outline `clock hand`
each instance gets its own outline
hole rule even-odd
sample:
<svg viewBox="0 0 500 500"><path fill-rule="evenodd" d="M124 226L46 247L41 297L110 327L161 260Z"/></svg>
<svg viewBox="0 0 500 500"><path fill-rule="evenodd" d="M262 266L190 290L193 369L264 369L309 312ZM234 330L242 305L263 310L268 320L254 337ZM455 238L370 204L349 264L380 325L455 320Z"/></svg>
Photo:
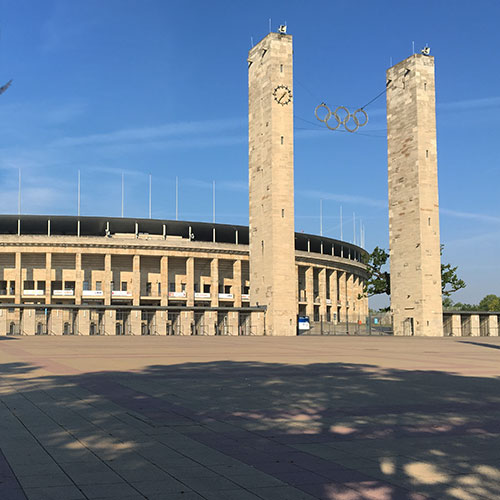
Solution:
<svg viewBox="0 0 500 500"><path fill-rule="evenodd" d="M283 96L284 98L286 94L287 96L287 92L286 92L284 93L283 94L279 99L278 102L279 104L283 98Z"/></svg>

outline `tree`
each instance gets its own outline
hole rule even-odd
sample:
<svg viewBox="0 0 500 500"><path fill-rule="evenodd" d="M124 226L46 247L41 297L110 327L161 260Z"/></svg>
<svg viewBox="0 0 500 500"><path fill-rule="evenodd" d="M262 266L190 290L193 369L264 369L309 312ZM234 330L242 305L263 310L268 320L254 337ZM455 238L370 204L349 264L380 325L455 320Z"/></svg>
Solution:
<svg viewBox="0 0 500 500"><path fill-rule="evenodd" d="M484 311L488 311L493 312L500 311L500 297L493 294L488 294L490 295L487 295L480 301L479 306L479 310Z"/></svg>
<svg viewBox="0 0 500 500"><path fill-rule="evenodd" d="M369 277L365 284L364 292L367 297L385 293L390 296L390 273L383 270L389 259L389 254L383 249L376 246L372 253L364 257L364 262L367 267ZM456 275L458 267L454 267L449 264L441 264L441 284L443 297L447 298L453 293L465 287L466 283ZM445 245L441 245L440 250L441 256ZM447 305L449 306L453 303L450 301Z"/></svg>

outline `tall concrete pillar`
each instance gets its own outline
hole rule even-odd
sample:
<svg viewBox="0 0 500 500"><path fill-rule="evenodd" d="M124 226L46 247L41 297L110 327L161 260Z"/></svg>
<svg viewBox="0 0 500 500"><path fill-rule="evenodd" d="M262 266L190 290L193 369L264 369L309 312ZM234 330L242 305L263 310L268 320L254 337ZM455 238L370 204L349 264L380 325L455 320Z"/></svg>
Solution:
<svg viewBox="0 0 500 500"><path fill-rule="evenodd" d="M234 307L241 307L242 303L241 292L242 294L242 271L241 260L237 258L234 262L233 267L233 279L234 287L233 285L234 303Z"/></svg>
<svg viewBox="0 0 500 500"><path fill-rule="evenodd" d="M347 319L347 272L343 271L337 271L338 278L338 282L339 296L341 305L340 320L341 323L345 323Z"/></svg>
<svg viewBox="0 0 500 500"><path fill-rule="evenodd" d="M21 252L16 252L15 255L15 303L19 304L21 303L22 283L22 256Z"/></svg>
<svg viewBox="0 0 500 500"><path fill-rule="evenodd" d="M305 271L306 289L306 315L309 316L311 322L313 321L314 313L314 269L312 266L308 266Z"/></svg>
<svg viewBox="0 0 500 500"><path fill-rule="evenodd" d="M104 276L105 276L103 285L104 295L104 305L111 305L111 285L112 277L111 258L111 254L106 254L104 260ZM113 335L115 334L113 330Z"/></svg>
<svg viewBox="0 0 500 500"><path fill-rule="evenodd" d="M218 259L214 257L211 261L211 289L210 287L211 293L211 307L218 307L219 303L218 293L219 281Z"/></svg>
<svg viewBox="0 0 500 500"><path fill-rule="evenodd" d="M168 257L162 255L160 263L160 271L161 277L160 275L161 285L161 306L167 306L168 302Z"/></svg>
<svg viewBox="0 0 500 500"><path fill-rule="evenodd" d="M84 278L82 270L82 252L77 252L75 256L75 268L76 272L75 287L75 304L79 305L81 303L83 288L83 282ZM90 283L90 288L92 288L92 283Z"/></svg>
<svg viewBox="0 0 500 500"><path fill-rule="evenodd" d="M194 290L195 268L195 261L194 257L188 257L186 261L187 287L186 285L187 305L189 307L193 307L195 302Z"/></svg>
<svg viewBox="0 0 500 500"><path fill-rule="evenodd" d="M248 58L249 93L249 208L250 274L251 278L250 305L267 305L266 321L267 335L296 335L295 260L293 161L293 53L291 36L271 32L250 50Z"/></svg>
<svg viewBox="0 0 500 500"><path fill-rule="evenodd" d="M320 317L326 322L326 307L327 309L326 298L327 294L326 289L326 272L327 272L326 268L322 268L319 272L319 285L320 307Z"/></svg>
<svg viewBox="0 0 500 500"><path fill-rule="evenodd" d="M140 265L140 255L133 255L133 270L132 289L133 305L136 306L140 305L141 288Z"/></svg>
<svg viewBox="0 0 500 500"><path fill-rule="evenodd" d="M46 256L46 265L45 288L45 304L51 304L52 292L52 257L52 253L47 252L45 258Z"/></svg>
<svg viewBox="0 0 500 500"><path fill-rule="evenodd" d="M391 308L395 335L443 336L439 218L435 103L434 57L415 54L387 70L388 175L391 290Z"/></svg>

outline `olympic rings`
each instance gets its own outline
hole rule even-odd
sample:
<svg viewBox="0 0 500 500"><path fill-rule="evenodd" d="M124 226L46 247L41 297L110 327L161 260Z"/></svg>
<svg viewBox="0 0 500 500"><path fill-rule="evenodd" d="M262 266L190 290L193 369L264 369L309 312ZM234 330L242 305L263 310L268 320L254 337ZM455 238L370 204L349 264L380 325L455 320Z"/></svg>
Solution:
<svg viewBox="0 0 500 500"><path fill-rule="evenodd" d="M315 115L318 121L325 123L328 129L335 130L341 125L343 125L346 131L352 133L357 131L361 127L365 126L368 122L368 116L366 111L362 108L357 109L352 115L345 106L338 106L333 113L325 103L322 103L315 108ZM322 119L318 113L318 111L323 108L327 111ZM336 120L336 125L332 126L328 123L332 117ZM361 123L358 117L358 113L363 115L364 120ZM355 126L349 126L348 124L352 118ZM340 110L344 116L342 119L338 113Z"/></svg>

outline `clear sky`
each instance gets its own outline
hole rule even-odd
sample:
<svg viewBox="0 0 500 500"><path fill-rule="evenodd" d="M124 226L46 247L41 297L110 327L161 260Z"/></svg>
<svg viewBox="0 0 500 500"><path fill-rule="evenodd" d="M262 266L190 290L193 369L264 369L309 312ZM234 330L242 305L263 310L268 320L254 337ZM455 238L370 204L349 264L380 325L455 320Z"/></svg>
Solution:
<svg viewBox="0 0 500 500"><path fill-rule="evenodd" d="M339 208L343 205L343 239L353 240L353 212L365 227L367 250L377 245L388 248L386 123L384 95L367 108L371 122L357 134L325 131L314 118L314 107L322 101L354 108L364 105L385 88L385 69L412 54L412 41L417 51L428 43L436 60L439 189L441 209L441 238L445 246L444 261L457 265L468 286L452 298L476 303L487 293L500 294L500 205L498 193L500 182L500 1L464 1L270 1L60 0L0 0L0 86L12 77L14 83L0 98L0 213L17 213L18 167L22 169L22 212L41 214L77 214L77 172L81 169L82 189L81 215L121 215L121 174L125 173L125 217L148 217L148 173L153 177L153 217L175 218L175 177L179 177L179 219L209 221L212 217L212 179L217 183L217 222L248 224L247 51L269 32L269 17L274 31L284 21L294 38L295 160L295 191L296 231L319 233L319 205L323 198L324 235L340 238Z"/></svg>

